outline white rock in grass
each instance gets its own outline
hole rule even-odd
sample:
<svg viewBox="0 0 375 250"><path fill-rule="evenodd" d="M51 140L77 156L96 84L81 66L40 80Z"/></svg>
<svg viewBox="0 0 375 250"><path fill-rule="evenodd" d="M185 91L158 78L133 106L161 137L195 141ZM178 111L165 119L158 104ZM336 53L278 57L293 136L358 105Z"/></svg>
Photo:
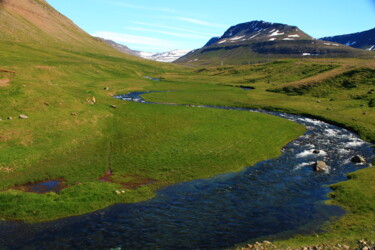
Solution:
<svg viewBox="0 0 375 250"><path fill-rule="evenodd" d="M20 114L19 117L21 119L28 119L29 117L23 114Z"/></svg>

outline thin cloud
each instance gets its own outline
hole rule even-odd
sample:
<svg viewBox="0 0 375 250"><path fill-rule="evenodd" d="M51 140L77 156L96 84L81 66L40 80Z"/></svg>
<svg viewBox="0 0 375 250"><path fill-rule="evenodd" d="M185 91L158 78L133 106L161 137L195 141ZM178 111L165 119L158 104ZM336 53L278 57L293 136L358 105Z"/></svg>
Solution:
<svg viewBox="0 0 375 250"><path fill-rule="evenodd" d="M168 8L154 7L150 7L142 5L136 5L123 2L109 2L113 5L115 5L128 8L137 9L147 10L163 12L170 13L175 13L176 11L176 10Z"/></svg>
<svg viewBox="0 0 375 250"><path fill-rule="evenodd" d="M159 30L143 28L139 27L127 27L127 29L135 31L138 31L151 32L166 35L183 38L196 39L203 39L208 37L206 36L198 35L194 34L190 34L173 32Z"/></svg>
<svg viewBox="0 0 375 250"><path fill-rule="evenodd" d="M200 20L186 17L176 17L177 20L183 21L195 24L197 24L210 27L225 28L229 27L226 25L214 23L212 23Z"/></svg>
<svg viewBox="0 0 375 250"><path fill-rule="evenodd" d="M166 29L180 31L186 32L194 34L202 35L206 37L207 36L216 36L217 34L208 33L204 32L202 32L186 29L169 26L156 24L151 23L147 23L143 22L134 21L131 23L147 26L161 28Z"/></svg>
<svg viewBox="0 0 375 250"><path fill-rule="evenodd" d="M141 36L130 35L126 34L113 32L103 31L97 31L92 34L94 36L112 40L116 42L121 43L128 45L128 44L139 45L144 45L153 47L158 48L168 48L175 47L175 44L167 40L149 37Z"/></svg>

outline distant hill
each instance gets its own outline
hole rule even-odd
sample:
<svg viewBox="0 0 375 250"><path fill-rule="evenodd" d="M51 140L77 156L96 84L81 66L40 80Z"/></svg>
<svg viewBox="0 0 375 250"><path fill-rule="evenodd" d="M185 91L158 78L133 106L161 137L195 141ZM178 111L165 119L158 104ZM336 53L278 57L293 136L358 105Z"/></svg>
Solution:
<svg viewBox="0 0 375 250"><path fill-rule="evenodd" d="M97 38L99 39L113 47L118 50L124 53L135 56L139 57L143 57L141 55L142 52L130 49L130 48L126 46L115 42L111 40L98 37Z"/></svg>
<svg viewBox="0 0 375 250"><path fill-rule="evenodd" d="M133 50L124 45L117 43L114 41L98 37L98 39L99 39L115 48L120 51L127 54L151 60L162 62L172 62L187 54L191 50L175 50L164 52L156 53L140 51Z"/></svg>
<svg viewBox="0 0 375 250"><path fill-rule="evenodd" d="M320 38L320 40L329 41L347 45L356 48L368 50L373 51L375 51L375 28L369 30L361 32L343 35L342 35L327 37Z"/></svg>
<svg viewBox="0 0 375 250"><path fill-rule="evenodd" d="M219 38L213 38L202 48L191 52L177 60L176 63L198 65L206 65L217 64L222 62L230 64L241 64L256 60L265 60L281 58L321 57L358 57L366 53L338 43L326 42L314 39L297 27L279 23L273 23L261 21L254 21L236 25L231 27Z"/></svg>
<svg viewBox="0 0 375 250"><path fill-rule="evenodd" d="M159 53L155 53L150 55L143 55L143 57L141 53L141 56L144 58L161 62L172 62L176 60L190 52L190 50L173 50L171 51L163 52Z"/></svg>

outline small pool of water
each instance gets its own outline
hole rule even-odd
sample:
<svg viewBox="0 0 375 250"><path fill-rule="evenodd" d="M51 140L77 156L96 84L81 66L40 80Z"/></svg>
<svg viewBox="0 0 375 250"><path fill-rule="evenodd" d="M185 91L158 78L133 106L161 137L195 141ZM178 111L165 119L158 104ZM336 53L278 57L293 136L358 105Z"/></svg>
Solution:
<svg viewBox="0 0 375 250"><path fill-rule="evenodd" d="M51 180L47 181L44 181L31 184L27 184L20 186L14 187L13 189L25 191L25 192L29 192L41 194L52 192L58 193L62 190L67 187L64 182L65 181L59 180Z"/></svg>

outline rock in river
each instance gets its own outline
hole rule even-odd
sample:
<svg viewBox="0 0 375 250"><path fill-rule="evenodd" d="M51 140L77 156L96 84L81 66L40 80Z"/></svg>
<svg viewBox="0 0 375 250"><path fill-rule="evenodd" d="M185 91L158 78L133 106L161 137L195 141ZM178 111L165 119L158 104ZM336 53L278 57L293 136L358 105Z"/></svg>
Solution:
<svg viewBox="0 0 375 250"><path fill-rule="evenodd" d="M366 164L367 163L364 157L360 155L357 155L355 156L350 160L354 163L362 164Z"/></svg>
<svg viewBox="0 0 375 250"><path fill-rule="evenodd" d="M327 172L329 169L325 162L323 161L317 161L314 165L313 167L314 171L319 172Z"/></svg>

